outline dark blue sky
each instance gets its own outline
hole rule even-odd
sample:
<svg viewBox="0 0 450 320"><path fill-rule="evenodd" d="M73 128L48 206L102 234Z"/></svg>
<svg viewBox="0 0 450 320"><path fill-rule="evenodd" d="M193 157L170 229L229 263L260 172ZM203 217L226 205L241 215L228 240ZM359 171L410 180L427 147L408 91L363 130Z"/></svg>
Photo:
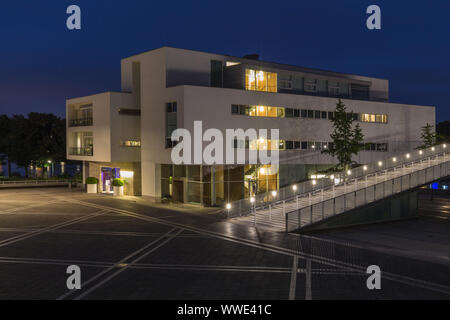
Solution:
<svg viewBox="0 0 450 320"><path fill-rule="evenodd" d="M240 56L249 53L260 53L261 59L303 66L372 76L390 79L390 100L397 102L437 106L437 121L450 120L450 1L397 0L381 1L349 0L305 1L301 0L253 1L155 1L131 0L123 1L101 0L11 1L2 3L0 11L0 114L27 113L31 111L50 112L65 116L65 98L85 95L108 90L120 90L120 59L138 53L165 45ZM382 31L370 31L365 27L366 9L371 4L378 4L382 11ZM82 31L69 31L66 27L66 8L71 4L78 4L82 11Z"/></svg>

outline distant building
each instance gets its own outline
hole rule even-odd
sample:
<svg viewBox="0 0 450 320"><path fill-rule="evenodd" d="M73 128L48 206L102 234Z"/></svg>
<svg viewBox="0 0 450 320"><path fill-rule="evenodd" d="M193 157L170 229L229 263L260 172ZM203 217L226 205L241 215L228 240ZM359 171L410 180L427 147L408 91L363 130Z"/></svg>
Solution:
<svg viewBox="0 0 450 320"><path fill-rule="evenodd" d="M307 179L312 172L328 167L334 163L332 158L319 152L330 145L331 122L338 98L342 98L348 109L354 112L354 119L360 123L367 143L366 151L362 151L355 160L364 163L380 160L417 147L421 128L426 123L435 124L435 107L389 103L389 88L388 80L292 66L258 60L255 54L243 58L167 47L163 47L121 60L121 80L122 92L109 92L66 100L67 124L67 159L84 161L84 177L93 176L100 178L100 192L112 192L111 182L114 177L123 177L126 181L125 194L150 196L158 199L167 198L177 201L219 206L225 202L247 197L251 194L273 190L294 182ZM280 141L264 141L263 145L277 144L280 150L280 170L273 175L252 165L217 166L197 165L173 165L171 159L172 142L171 134L177 127L192 130L194 120L203 120L203 129L216 128L222 130L236 128L280 128ZM258 141L235 141L235 148L262 148Z"/></svg>

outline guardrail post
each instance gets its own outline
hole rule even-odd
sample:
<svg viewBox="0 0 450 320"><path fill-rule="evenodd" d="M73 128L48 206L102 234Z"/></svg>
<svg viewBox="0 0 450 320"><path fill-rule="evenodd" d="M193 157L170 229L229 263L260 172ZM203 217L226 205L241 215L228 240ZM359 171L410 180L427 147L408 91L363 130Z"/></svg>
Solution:
<svg viewBox="0 0 450 320"><path fill-rule="evenodd" d="M272 207L270 203L269 205L269 221L273 220L272 219Z"/></svg>
<svg viewBox="0 0 450 320"><path fill-rule="evenodd" d="M297 194L296 199L296 207L298 211L299 208L299 197Z"/></svg>
<svg viewBox="0 0 450 320"><path fill-rule="evenodd" d="M322 221L324 218L324 204L323 200L321 204L322 216Z"/></svg>

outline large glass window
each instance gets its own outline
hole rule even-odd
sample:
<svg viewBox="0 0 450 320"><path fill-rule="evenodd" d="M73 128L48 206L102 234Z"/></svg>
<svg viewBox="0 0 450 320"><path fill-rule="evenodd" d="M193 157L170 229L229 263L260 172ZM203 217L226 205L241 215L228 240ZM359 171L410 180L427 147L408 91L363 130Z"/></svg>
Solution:
<svg viewBox="0 0 450 320"><path fill-rule="evenodd" d="M245 81L246 83L246 90L260 91L271 92L277 92L277 73L268 72L260 70L246 69Z"/></svg>
<svg viewBox="0 0 450 320"><path fill-rule="evenodd" d="M306 92L310 92L314 93L317 92L317 80L315 79L305 79L304 91Z"/></svg>
<svg viewBox="0 0 450 320"><path fill-rule="evenodd" d="M172 141L171 138L172 134L177 128L177 102L172 102L170 103L166 103L166 142L165 144L166 148L172 148L176 143L176 141Z"/></svg>

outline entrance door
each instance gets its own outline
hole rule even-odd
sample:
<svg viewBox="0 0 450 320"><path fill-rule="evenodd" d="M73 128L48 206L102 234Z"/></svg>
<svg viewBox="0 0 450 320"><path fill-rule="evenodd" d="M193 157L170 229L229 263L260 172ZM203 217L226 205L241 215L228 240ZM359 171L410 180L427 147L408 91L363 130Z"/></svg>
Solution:
<svg viewBox="0 0 450 320"><path fill-rule="evenodd" d="M184 181L176 180L174 180L172 186L173 190L172 191L172 200L175 202L184 202Z"/></svg>
<svg viewBox="0 0 450 320"><path fill-rule="evenodd" d="M112 169L107 167L103 167L101 170L102 190L103 193L111 193L113 192L112 179Z"/></svg>

